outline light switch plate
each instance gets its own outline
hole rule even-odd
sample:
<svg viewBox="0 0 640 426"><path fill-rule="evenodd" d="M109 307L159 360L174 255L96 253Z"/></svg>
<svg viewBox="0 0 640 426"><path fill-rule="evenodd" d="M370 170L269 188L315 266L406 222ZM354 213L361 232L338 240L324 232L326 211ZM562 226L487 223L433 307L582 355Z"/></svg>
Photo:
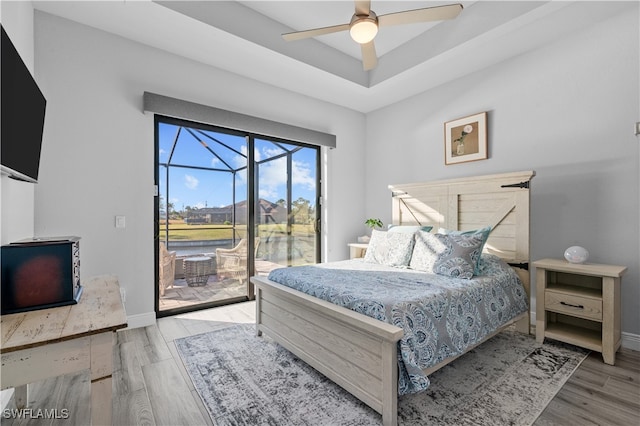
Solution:
<svg viewBox="0 0 640 426"><path fill-rule="evenodd" d="M115 227L118 228L125 228L126 226L125 216L115 216Z"/></svg>
<svg viewBox="0 0 640 426"><path fill-rule="evenodd" d="M635 125L635 134L636 136L640 135L640 122L636 122Z"/></svg>

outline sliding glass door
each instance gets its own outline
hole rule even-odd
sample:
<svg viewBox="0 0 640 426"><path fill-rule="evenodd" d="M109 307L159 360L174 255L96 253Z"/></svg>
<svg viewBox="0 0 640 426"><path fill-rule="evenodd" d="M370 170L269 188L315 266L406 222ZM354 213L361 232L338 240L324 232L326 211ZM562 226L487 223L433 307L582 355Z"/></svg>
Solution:
<svg viewBox="0 0 640 426"><path fill-rule="evenodd" d="M256 273L260 275L267 275L269 271L277 267L317 263L319 259L319 227L320 219L318 206L320 200L319 181L319 151L317 147L304 146L273 140L255 139L255 173L256 213L254 222L257 236L262 248L258 247L257 257L255 261Z"/></svg>
<svg viewBox="0 0 640 426"><path fill-rule="evenodd" d="M256 274L265 275L276 267L313 263L319 260L319 172L319 148L292 142L265 138L232 130L156 116L156 183L158 191L156 199L156 231L157 285L156 310L159 316L252 299L254 290L248 278Z"/></svg>

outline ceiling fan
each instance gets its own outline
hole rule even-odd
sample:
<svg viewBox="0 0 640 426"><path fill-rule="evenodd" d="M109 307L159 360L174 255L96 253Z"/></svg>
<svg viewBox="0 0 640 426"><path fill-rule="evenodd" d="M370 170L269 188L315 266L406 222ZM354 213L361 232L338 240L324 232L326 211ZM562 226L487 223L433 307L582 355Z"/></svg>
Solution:
<svg viewBox="0 0 640 426"><path fill-rule="evenodd" d="M377 57L373 40L377 33L379 27L404 24L452 19L458 16L464 7L460 4L455 4L410 10L387 14L379 16L370 8L370 0L355 0L355 12L351 19L350 23L282 34L283 38L287 41L293 41L343 31L349 30L352 39L361 45L363 67L365 71L375 68L377 64Z"/></svg>

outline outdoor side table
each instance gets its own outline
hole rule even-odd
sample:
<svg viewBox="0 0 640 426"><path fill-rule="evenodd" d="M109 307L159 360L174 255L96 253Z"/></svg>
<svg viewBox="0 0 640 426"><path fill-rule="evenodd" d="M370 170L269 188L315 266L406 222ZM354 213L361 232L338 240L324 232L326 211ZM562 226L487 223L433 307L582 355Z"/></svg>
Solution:
<svg viewBox="0 0 640 426"><path fill-rule="evenodd" d="M212 258L207 256L200 256L196 257L191 257L184 259L183 264L184 264L185 278L189 287L206 285L209 277L214 271L214 262Z"/></svg>

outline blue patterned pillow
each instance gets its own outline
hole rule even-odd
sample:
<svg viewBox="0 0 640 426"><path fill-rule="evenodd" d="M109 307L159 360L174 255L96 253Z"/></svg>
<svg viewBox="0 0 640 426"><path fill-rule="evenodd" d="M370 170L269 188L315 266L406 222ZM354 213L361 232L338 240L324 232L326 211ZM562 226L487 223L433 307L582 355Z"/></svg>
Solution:
<svg viewBox="0 0 640 426"><path fill-rule="evenodd" d="M491 226L487 226L481 229L466 231L461 231L451 230L443 228L439 228L438 231L439 234L457 235L480 235L483 239L481 250L482 251L491 231ZM474 275L480 275L480 257L475 266L474 271Z"/></svg>
<svg viewBox="0 0 640 426"><path fill-rule="evenodd" d="M416 235L416 240L409 266L414 269L446 276L468 279L472 278L479 258L481 254L484 241L480 234L432 234L420 231Z"/></svg>
<svg viewBox="0 0 640 426"><path fill-rule="evenodd" d="M372 230L371 238L364 257L365 262L397 267L407 267L411 258L414 243L414 238L413 234L407 233L392 233L376 230Z"/></svg>

